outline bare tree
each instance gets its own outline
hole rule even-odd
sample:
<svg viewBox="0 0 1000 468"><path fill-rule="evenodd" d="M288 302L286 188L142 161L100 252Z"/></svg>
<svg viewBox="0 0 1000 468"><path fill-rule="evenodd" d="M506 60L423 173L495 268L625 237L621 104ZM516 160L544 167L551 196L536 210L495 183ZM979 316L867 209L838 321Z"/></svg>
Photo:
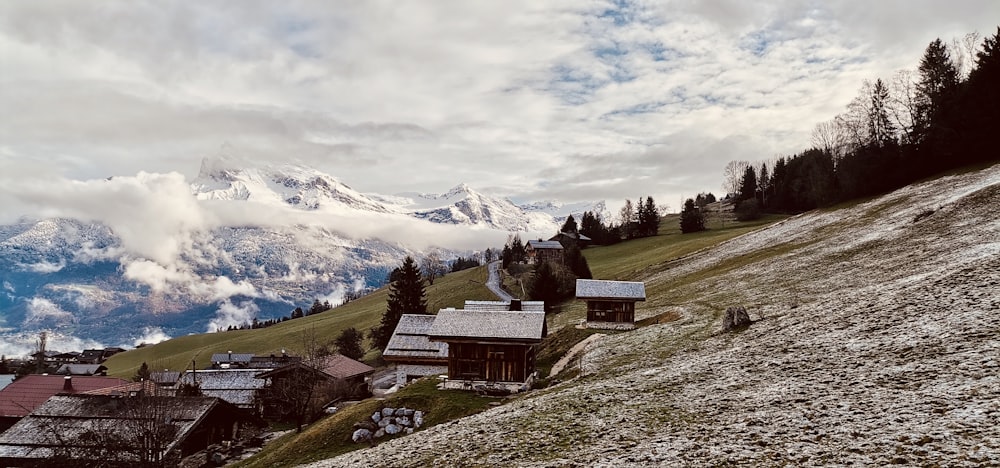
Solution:
<svg viewBox="0 0 1000 468"><path fill-rule="evenodd" d="M724 179L723 190L725 190L727 195L734 195L738 193L741 187L746 168L750 166L750 163L746 161L731 161L725 166L724 173ZM684 206L683 200L681 206Z"/></svg>
<svg viewBox="0 0 1000 468"><path fill-rule="evenodd" d="M447 273L447 266L445 265L438 252L432 251L424 258L422 268L424 275L427 279L429 284L433 284L434 279Z"/></svg>
<svg viewBox="0 0 1000 468"><path fill-rule="evenodd" d="M918 117L914 72L906 69L895 72L889 84L890 90L889 112L905 143L913 141L914 123Z"/></svg>
<svg viewBox="0 0 1000 468"><path fill-rule="evenodd" d="M957 71L959 80L963 80L967 78L976 65L976 57L981 45L981 39L980 34L976 32L966 34L962 39L954 38L949 46L949 50L952 60Z"/></svg>
<svg viewBox="0 0 1000 468"><path fill-rule="evenodd" d="M848 138L842 127L838 124L836 120L832 120L819 123L814 127L811 139L814 147L828 153L837 161L845 155L848 144Z"/></svg>

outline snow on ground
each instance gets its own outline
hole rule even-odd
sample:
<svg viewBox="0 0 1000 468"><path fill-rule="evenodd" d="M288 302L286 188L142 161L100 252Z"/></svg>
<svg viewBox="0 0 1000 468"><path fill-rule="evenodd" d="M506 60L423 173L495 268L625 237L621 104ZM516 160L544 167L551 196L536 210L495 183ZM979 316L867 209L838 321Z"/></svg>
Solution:
<svg viewBox="0 0 1000 468"><path fill-rule="evenodd" d="M659 308L681 311L683 320L606 337L588 348L580 362L582 377L529 395L486 412L309 466L590 466L819 465L1000 466L1000 173L1000 165L983 171L948 177L901 190L875 200L838 211L804 214L672 263L667 270L647 280L647 288L664 291ZM718 334L721 310L736 304L748 305L758 322L738 334ZM685 275L744 258L753 261L696 281L684 281ZM764 249L778 245L784 249L770 256Z"/></svg>

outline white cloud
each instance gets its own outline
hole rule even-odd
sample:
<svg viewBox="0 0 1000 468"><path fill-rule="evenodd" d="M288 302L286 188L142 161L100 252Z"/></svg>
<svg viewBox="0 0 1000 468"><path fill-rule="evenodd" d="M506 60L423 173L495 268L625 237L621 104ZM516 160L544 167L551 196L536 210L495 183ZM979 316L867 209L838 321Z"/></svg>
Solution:
<svg viewBox="0 0 1000 468"><path fill-rule="evenodd" d="M599 194L611 202L648 193L663 201L718 188L722 167L731 159L762 159L806 149L813 124L833 118L850 101L862 79L887 78L898 68L914 68L927 44L937 36L946 40L974 31L994 33L1000 4L991 0L857 2L853 1L752 3L733 1L612 2L570 0L549 2L363 2L330 8L326 2L260 3L237 9L211 2L127 2L96 9L79 2L5 2L0 5L0 43L5 55L0 81L0 107L20 110L0 127L0 163L15 184L0 183L4 215L45 213L56 200L36 199L33 204L11 194L29 185L51 188L54 174L83 180L148 171L135 180L111 181L108 186L135 197L143 187L163 196L164 204L110 203L107 208L150 221L148 229L133 227L120 233L145 258L167 266L188 247L191 226L216 221L209 218L178 222L192 207L173 195L182 191L174 171L193 176L202 157L230 142L252 159L301 161L333 174L364 191L438 191L462 181L506 195L575 200L596 198L565 172L600 178L612 159L624 183L602 184ZM725 144L741 140L755 143L747 148Z"/></svg>
<svg viewBox="0 0 1000 468"><path fill-rule="evenodd" d="M26 270L38 273L54 273L62 270L66 265L65 259L60 259L59 263L52 263L47 261L43 261L32 264L22 265L20 266Z"/></svg>
<svg viewBox="0 0 1000 468"><path fill-rule="evenodd" d="M170 339L171 337L164 332L160 327L154 327L146 326L148 327L143 327L142 334L137 337L131 344L131 346L138 346L141 344L154 344L165 341Z"/></svg>
<svg viewBox="0 0 1000 468"><path fill-rule="evenodd" d="M213 333L219 330L224 330L230 326L239 326L251 323L252 319L256 317L259 311L259 307L251 301L244 301L236 305L227 299L221 304L216 312L216 317L211 320L207 327L206 332Z"/></svg>
<svg viewBox="0 0 1000 468"><path fill-rule="evenodd" d="M27 313L23 324L26 329L29 326L36 326L41 323L59 324L72 321L73 317L72 313L61 309L58 305L47 299L35 297L27 303Z"/></svg>
<svg viewBox="0 0 1000 468"><path fill-rule="evenodd" d="M34 330L29 332L9 333L0 334L0 354L4 355L9 358L14 357L26 357L36 351L36 342L40 331ZM88 339L84 339L57 331L47 330L47 350L64 352L73 351L81 351L85 349L103 349L105 346L99 342Z"/></svg>

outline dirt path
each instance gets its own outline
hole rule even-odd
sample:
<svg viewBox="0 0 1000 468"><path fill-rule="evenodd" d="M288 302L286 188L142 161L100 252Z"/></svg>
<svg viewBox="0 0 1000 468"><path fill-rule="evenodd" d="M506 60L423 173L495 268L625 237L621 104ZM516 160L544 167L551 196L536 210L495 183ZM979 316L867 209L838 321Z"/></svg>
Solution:
<svg viewBox="0 0 1000 468"><path fill-rule="evenodd" d="M573 358L583 350L591 343L596 341L606 336L603 334L594 334L573 346L569 351L554 364L549 374L551 376L559 374Z"/></svg>

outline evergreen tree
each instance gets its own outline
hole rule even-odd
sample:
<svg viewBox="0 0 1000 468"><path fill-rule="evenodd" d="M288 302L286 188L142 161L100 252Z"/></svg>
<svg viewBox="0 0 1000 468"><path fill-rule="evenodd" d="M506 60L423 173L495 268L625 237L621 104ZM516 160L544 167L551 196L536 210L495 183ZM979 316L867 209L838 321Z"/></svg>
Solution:
<svg viewBox="0 0 1000 468"><path fill-rule="evenodd" d="M321 312L325 310L323 307L322 303L317 299L315 299L307 314L308 315L313 315Z"/></svg>
<svg viewBox="0 0 1000 468"><path fill-rule="evenodd" d="M685 202L681 215L680 220L681 229L682 233L690 233L705 230L705 225L704 218L700 210L695 205L694 200L689 198Z"/></svg>
<svg viewBox="0 0 1000 468"><path fill-rule="evenodd" d="M757 180L755 171L752 165L748 165L744 172L737 201L739 201L756 197L757 187Z"/></svg>
<svg viewBox="0 0 1000 468"><path fill-rule="evenodd" d="M876 147L881 148L886 146L893 142L895 137L895 129L890 120L888 106L889 108L889 93L887 88L881 79L877 79L872 89L871 101L868 111L869 144Z"/></svg>
<svg viewBox="0 0 1000 468"><path fill-rule="evenodd" d="M141 382L150 380L151 376L151 372L147 364L144 360L140 367L137 371L133 378L133 382Z"/></svg>
<svg viewBox="0 0 1000 468"><path fill-rule="evenodd" d="M390 285L389 296L387 300L387 307L379 326L372 329L371 335L374 346L380 349L384 349L403 314L426 314L425 286L419 269L416 263L411 257L407 256L400 268L400 277Z"/></svg>
<svg viewBox="0 0 1000 468"><path fill-rule="evenodd" d="M579 232L578 228L577 223L573 216L569 215L560 230L560 232L571 234L578 234Z"/></svg>
<svg viewBox="0 0 1000 468"><path fill-rule="evenodd" d="M535 270L528 294L531 300L538 301L544 301L546 313L550 311L555 303L559 302L561 298L560 291L560 281L551 262L542 262Z"/></svg>
<svg viewBox="0 0 1000 468"><path fill-rule="evenodd" d="M659 222L660 219L658 210L652 197L647 195L645 203L640 203L639 214L638 218L640 235L643 237L655 236L658 232Z"/></svg>
<svg viewBox="0 0 1000 468"><path fill-rule="evenodd" d="M590 238L597 244L606 244L606 239L605 228L601 222L594 213L588 211L583 213L580 225L579 233Z"/></svg>
<svg viewBox="0 0 1000 468"><path fill-rule="evenodd" d="M362 347L362 335L358 330L353 327L349 327L341 332L335 340L335 344L338 353L355 360L361 359L364 355L364 351Z"/></svg>
<svg viewBox="0 0 1000 468"><path fill-rule="evenodd" d="M302 308L301 307L297 307L292 311L290 319L291 318L292 319L300 318L304 316L304 313Z"/></svg>
<svg viewBox="0 0 1000 468"><path fill-rule="evenodd" d="M576 246L572 246L564 250L564 263L577 278L586 279L592 279L593 277L586 259L582 254L581 250Z"/></svg>

